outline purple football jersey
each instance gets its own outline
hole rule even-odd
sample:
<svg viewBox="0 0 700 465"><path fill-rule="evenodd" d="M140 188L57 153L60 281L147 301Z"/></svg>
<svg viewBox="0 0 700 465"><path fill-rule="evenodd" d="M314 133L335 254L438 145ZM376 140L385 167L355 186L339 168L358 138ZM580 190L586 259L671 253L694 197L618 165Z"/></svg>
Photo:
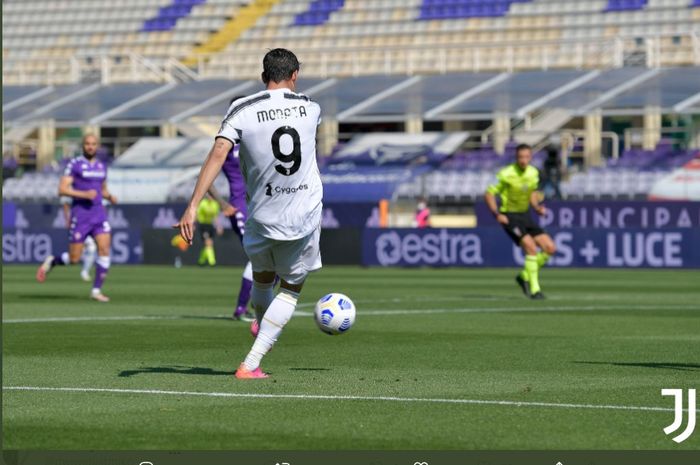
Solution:
<svg viewBox="0 0 700 465"><path fill-rule="evenodd" d="M226 159L222 167L222 170L227 179L229 184L230 195L229 202L237 209L247 213L246 191L245 182L240 169L239 145L236 145L228 154Z"/></svg>
<svg viewBox="0 0 700 465"><path fill-rule="evenodd" d="M84 191L95 190L98 195L93 199L73 198L71 209L71 242L82 242L87 235L95 235L109 232L110 228L107 222L107 213L102 201L102 185L107 176L107 170L105 164L98 160L91 162L82 155L71 160L65 170L64 175L73 177L72 187L76 190Z"/></svg>
<svg viewBox="0 0 700 465"><path fill-rule="evenodd" d="M230 218L233 230L242 239L245 232L245 223L247 219L247 202L245 182L240 169L239 144L232 148L222 166L222 170L228 181L230 194L229 199L229 203L234 206L237 210L236 214Z"/></svg>

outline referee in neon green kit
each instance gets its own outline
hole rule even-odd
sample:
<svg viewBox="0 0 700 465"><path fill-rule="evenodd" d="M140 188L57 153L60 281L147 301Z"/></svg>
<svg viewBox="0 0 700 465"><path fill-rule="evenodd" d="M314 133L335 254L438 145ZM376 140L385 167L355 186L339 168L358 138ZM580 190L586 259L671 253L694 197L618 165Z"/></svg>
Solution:
<svg viewBox="0 0 700 465"><path fill-rule="evenodd" d="M214 233L222 234L222 229L218 224L218 217L220 210L220 204L208 194L200 203L197 210L197 222L199 223L200 233L205 247L201 250L198 262L200 266L208 265L215 266L216 262L214 247Z"/></svg>
<svg viewBox="0 0 700 465"><path fill-rule="evenodd" d="M525 267L516 277L516 281L526 296L536 300L545 299L540 287L538 272L557 250L552 239L533 219L529 211L530 206L540 217L546 213L545 207L540 203L542 196L538 190L539 184L539 171L530 164L532 157L532 148L526 144L521 144L516 149L516 161L500 170L497 175L497 184L489 186L484 197L489 208L509 236L525 252ZM500 210L496 201L497 194L502 199Z"/></svg>

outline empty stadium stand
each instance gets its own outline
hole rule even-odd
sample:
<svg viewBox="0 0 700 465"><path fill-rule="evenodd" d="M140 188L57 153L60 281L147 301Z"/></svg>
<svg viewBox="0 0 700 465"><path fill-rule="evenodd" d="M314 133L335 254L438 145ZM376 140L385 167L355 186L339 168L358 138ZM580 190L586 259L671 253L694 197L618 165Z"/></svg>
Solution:
<svg viewBox="0 0 700 465"><path fill-rule="evenodd" d="M381 74L442 73L452 71L508 71L520 69L593 68L639 64L662 66L700 64L700 6L696 0L595 0L583 2L576 0L246 0L87 0L68 1L10 0L3 3L3 35L4 81L15 84L76 82L96 78L113 81L185 79L200 77L249 79L259 76L260 59L265 50L278 46L294 47L304 64L304 73L315 77Z"/></svg>
<svg viewBox="0 0 700 465"><path fill-rule="evenodd" d="M39 171L4 183L5 198L39 201L54 195L56 172L42 173L57 167L77 142L59 147L55 136L84 127L89 130L155 127L165 137L207 138L216 129L231 97L260 91L261 58L268 49L280 46L294 49L303 64L299 89L321 104L325 118L318 137L320 154L329 156L340 139L347 140L352 134L339 135L341 126L352 129L377 123L395 125L396 131L419 132L428 127L449 131L470 131L469 141L438 168L399 185L395 195L403 199L424 195L443 201L476 199L504 160L502 153L516 142L527 142L541 148L553 132L585 163L582 171L572 170L561 188L566 197L645 196L657 178L681 165L692 153L684 149L700 145L700 56L700 0L57 0L8 0L3 3L3 151L9 172L38 167ZM681 131L685 140L671 151L664 139L669 130ZM169 194L174 200L190 188L190 180L182 180ZM630 127L602 128L611 118L626 118ZM127 145L109 149L119 156Z"/></svg>

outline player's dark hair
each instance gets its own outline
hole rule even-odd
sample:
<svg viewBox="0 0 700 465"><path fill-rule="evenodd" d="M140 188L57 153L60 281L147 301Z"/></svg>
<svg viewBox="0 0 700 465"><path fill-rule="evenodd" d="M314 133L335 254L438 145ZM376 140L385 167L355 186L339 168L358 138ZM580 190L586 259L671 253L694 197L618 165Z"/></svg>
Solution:
<svg viewBox="0 0 700 465"><path fill-rule="evenodd" d="M262 80L266 85L271 81L276 83L291 79L294 72L299 70L300 64L296 56L290 51L282 48L278 48L269 51L263 59L263 65Z"/></svg>
<svg viewBox="0 0 700 465"><path fill-rule="evenodd" d="M524 144L520 144L516 147L515 152L516 156L521 150L532 150L532 147L528 144L522 143Z"/></svg>

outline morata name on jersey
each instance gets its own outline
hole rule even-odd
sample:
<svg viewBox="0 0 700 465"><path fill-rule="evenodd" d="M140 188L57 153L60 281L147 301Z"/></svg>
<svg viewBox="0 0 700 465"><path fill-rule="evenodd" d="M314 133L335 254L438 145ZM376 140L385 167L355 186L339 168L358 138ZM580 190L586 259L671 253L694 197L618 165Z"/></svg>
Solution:
<svg viewBox="0 0 700 465"><path fill-rule="evenodd" d="M259 123L281 119L299 118L307 116L307 112L305 106L301 105L299 106L289 107L282 109L278 108L276 109L262 110L257 112L257 117Z"/></svg>

